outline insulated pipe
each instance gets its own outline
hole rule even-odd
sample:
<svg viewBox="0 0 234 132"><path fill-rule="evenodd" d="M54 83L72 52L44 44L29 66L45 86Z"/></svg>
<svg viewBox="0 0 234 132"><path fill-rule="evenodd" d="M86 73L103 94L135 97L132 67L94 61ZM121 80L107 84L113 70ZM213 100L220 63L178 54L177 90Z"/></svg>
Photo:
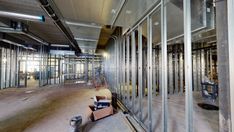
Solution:
<svg viewBox="0 0 234 132"><path fill-rule="evenodd" d="M72 34L70 32L69 34L69 29L67 29L59 18L56 14L51 6L48 1L49 0L39 0L42 6L42 7L54 21L56 26L62 31L70 42L70 44L74 49L75 50L80 53L81 53L81 49L79 48L77 43Z"/></svg>
<svg viewBox="0 0 234 132"><path fill-rule="evenodd" d="M4 11L0 11L0 16L3 17L12 18L16 18L24 20L34 21L45 22L45 17L42 15L38 16L25 14L13 12Z"/></svg>

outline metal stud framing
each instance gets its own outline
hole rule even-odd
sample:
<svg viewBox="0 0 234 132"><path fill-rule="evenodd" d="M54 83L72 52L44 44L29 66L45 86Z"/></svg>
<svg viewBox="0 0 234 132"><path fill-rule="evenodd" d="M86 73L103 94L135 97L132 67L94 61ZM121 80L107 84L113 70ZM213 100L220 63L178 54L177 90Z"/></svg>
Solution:
<svg viewBox="0 0 234 132"><path fill-rule="evenodd" d="M230 94L231 102L230 100L231 108L231 123L232 121L231 126L231 131L234 131L234 88L233 90L234 86L234 67L233 69L234 63L234 58L233 60L234 52L233 54L234 45L232 44L234 41L234 31L233 27L234 23L234 2L233 0L229 0L227 1L228 9L228 35L229 51L229 72L230 88Z"/></svg>
<svg viewBox="0 0 234 132"><path fill-rule="evenodd" d="M199 84L200 83L201 79L201 51L197 51L197 56L196 58L197 60L196 59L197 65L196 69L197 68L196 72L197 70L197 82L195 83ZM199 85L197 86L197 90L200 90L201 88L201 86Z"/></svg>
<svg viewBox="0 0 234 132"><path fill-rule="evenodd" d="M169 89L168 89L170 94L173 94L174 87L173 86L173 57L172 53L169 53L168 58L168 67L167 65L168 71L168 79Z"/></svg>
<svg viewBox="0 0 234 132"><path fill-rule="evenodd" d="M205 80L204 79L205 73L205 60L204 49L202 49L201 52L201 81ZM200 90L201 90L201 89L200 88Z"/></svg>
<svg viewBox="0 0 234 132"><path fill-rule="evenodd" d="M156 71L156 50L153 50L152 53L153 55L152 60L153 58L152 63L152 75L153 73L152 77L152 81L153 81L152 83L153 87L152 85L153 89L152 94L155 95L156 95L156 76L157 78Z"/></svg>
<svg viewBox="0 0 234 132"><path fill-rule="evenodd" d="M183 55L182 51L179 55L179 60L180 74L180 94L183 94L184 86L184 66L183 59Z"/></svg>
<svg viewBox="0 0 234 132"><path fill-rule="evenodd" d="M127 51L126 49L127 54L126 52L127 57L126 55L127 59L126 69L127 75L127 79L126 77L127 81L125 82L127 82L126 86L127 84L127 105L129 108L130 96L130 85L129 87L130 83L130 46L129 42L130 44L129 40L130 42L129 38L130 40L129 36L126 37L127 41L126 39L127 43L126 44Z"/></svg>
<svg viewBox="0 0 234 132"><path fill-rule="evenodd" d="M123 61L122 65L123 67L123 82L124 96L124 103L126 104L127 91L126 86L126 77L125 79L126 71L126 49L125 51L126 47L126 38L124 35L123 40L123 59L122 57Z"/></svg>
<svg viewBox="0 0 234 132"><path fill-rule="evenodd" d="M162 96L162 131L165 132L169 131L168 118L168 92L171 94L183 94L185 89L185 98L186 106L185 104L186 114L185 113L186 121L186 132L193 132L193 87L196 91L201 89L200 83L203 79L205 74L205 69L208 69L205 64L205 54L204 50L196 50L192 55L191 30L191 9L190 0L183 0L184 18L184 48L180 45L169 46L172 50L168 53L167 36L167 17L166 0L162 0L161 3L161 51L159 45L158 50L151 48L153 47L152 42L152 11L137 24L137 26L132 29L126 35L128 36L123 36L123 42L121 42L121 46L116 46L116 75L116 85L119 96L127 107L134 113L138 110L137 116L143 125L143 122L147 124L147 130L152 132L152 94L155 94L159 89L159 92ZM147 52L143 50L142 31L142 24L147 18ZM148 122L144 122L142 118L143 104L143 96L147 96L147 106ZM138 52L136 48L136 40L135 31L138 30ZM144 92L147 87L148 93ZM119 88L118 86L120 82L121 86ZM146 73L144 68L148 71ZM131 84L132 89L129 88ZM192 66L194 70L192 71Z"/></svg>
<svg viewBox="0 0 234 132"><path fill-rule="evenodd" d="M191 33L191 1L189 0L183 0L184 21L184 45L185 69L185 90L186 94L185 95L185 106L186 116L185 114L186 120L186 132L193 132L193 103L192 84L192 52Z"/></svg>
<svg viewBox="0 0 234 132"><path fill-rule="evenodd" d="M162 60L161 58L162 64L162 72L161 76L162 84L161 82L162 96L162 130L163 132L167 132L168 130L168 100L167 95L168 91L167 80L167 16L166 1L164 0L162 0L161 7L161 42L161 50Z"/></svg>
<svg viewBox="0 0 234 132"><path fill-rule="evenodd" d="M178 54L176 48L177 50L177 45L175 45L174 50L174 82L175 88L175 92L177 95L179 90L178 87L178 81L179 83L178 78Z"/></svg>
<svg viewBox="0 0 234 132"><path fill-rule="evenodd" d="M131 68L132 70L131 69L132 77L131 75L132 79L132 109L134 113L135 111L135 105L136 89L136 49L135 36L135 32L133 31L131 35L131 46L132 50L131 52L132 54L131 61L132 59L131 64Z"/></svg>
<svg viewBox="0 0 234 132"><path fill-rule="evenodd" d="M139 101L138 100L139 104L139 118L141 122L142 120L142 97L143 99L142 95L143 95L142 91L143 87L142 76L142 56L143 58L142 51L142 27L140 24L138 27L138 51L139 56L138 54L138 85Z"/></svg>
<svg viewBox="0 0 234 132"><path fill-rule="evenodd" d="M213 70L212 65L213 65L212 61L213 63L212 58L212 49L210 49L209 52L209 62L210 66L209 64L210 67L209 67L211 78L212 81L213 79Z"/></svg>
<svg viewBox="0 0 234 132"><path fill-rule="evenodd" d="M198 90L197 83L197 66L196 59L197 61L196 56L196 52L194 52L193 57L193 89L197 91Z"/></svg>
<svg viewBox="0 0 234 132"><path fill-rule="evenodd" d="M146 66L148 66L147 70L148 72L147 76L148 82L147 80L148 84L148 95L147 93L148 97L148 121L149 119L148 126L148 130L151 131L152 131L152 19L153 18L149 17L147 19L147 24L148 34L147 32L148 37L147 46L148 50L147 55L148 65Z"/></svg>

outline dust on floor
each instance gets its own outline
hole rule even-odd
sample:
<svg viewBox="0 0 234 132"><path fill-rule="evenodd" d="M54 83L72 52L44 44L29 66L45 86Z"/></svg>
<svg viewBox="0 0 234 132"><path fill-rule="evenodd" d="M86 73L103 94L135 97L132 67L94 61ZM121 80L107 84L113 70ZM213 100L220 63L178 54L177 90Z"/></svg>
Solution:
<svg viewBox="0 0 234 132"><path fill-rule="evenodd" d="M80 115L82 116L82 126L85 126L84 131L93 131L97 132L100 131L104 132L109 130L118 131L130 132L131 130L128 125L124 123L121 115L117 113L113 116L108 117L100 120L96 122L91 122L89 118L91 112L88 106L93 103L92 97L96 95L104 95L111 99L111 92L107 89L101 89L97 90L93 88L87 87L83 85L77 85L71 84L73 85L48 86L43 88L17 89L8 89L0 91L0 131L7 132L20 132L24 131L29 132L67 132L70 130L69 121L73 116ZM102 125L107 124L109 125Z"/></svg>

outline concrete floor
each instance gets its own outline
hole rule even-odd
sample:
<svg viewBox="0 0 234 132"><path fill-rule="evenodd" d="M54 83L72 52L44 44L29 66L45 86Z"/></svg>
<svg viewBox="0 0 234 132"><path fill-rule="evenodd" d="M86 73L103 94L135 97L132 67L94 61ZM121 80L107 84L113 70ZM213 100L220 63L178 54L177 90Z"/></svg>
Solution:
<svg viewBox="0 0 234 132"><path fill-rule="evenodd" d="M201 108L196 104L201 103L205 103L212 104L218 106L218 100L217 98L216 102L212 102L209 100L204 100L202 97L200 92L194 92L193 95L193 116L194 132L218 132L219 130L219 111L215 110L206 110ZM173 95L168 95L168 128L169 132L185 132L185 101L185 95L183 94L180 95L176 94L171 94ZM152 103L152 127L154 132L161 132L162 122L162 97L160 96L153 96ZM148 125L148 107L147 96L144 96L143 100L142 101L142 121L147 128ZM135 106L135 110L134 114L139 118L140 111L139 110L139 100L140 99L136 98ZM128 108L131 109L131 104L133 103L130 103ZM130 98L130 102L132 101Z"/></svg>
<svg viewBox="0 0 234 132"><path fill-rule="evenodd" d="M119 131L126 132L130 132L132 131L128 124L125 122L126 120L122 114L118 113L95 122L91 122L89 118L91 112L87 105L93 104L93 100L91 98L96 95L104 95L110 98L112 93L107 89L101 89L97 90L93 88L90 88L81 84L72 85L52 86L48 86L41 88L19 88L17 89L13 88L2 90L0 92L0 132L23 132L21 131L30 132L67 132L71 130L69 125L69 121L72 117L77 115L81 115L83 120L82 125L84 131L106 132L110 131L119 132Z"/></svg>

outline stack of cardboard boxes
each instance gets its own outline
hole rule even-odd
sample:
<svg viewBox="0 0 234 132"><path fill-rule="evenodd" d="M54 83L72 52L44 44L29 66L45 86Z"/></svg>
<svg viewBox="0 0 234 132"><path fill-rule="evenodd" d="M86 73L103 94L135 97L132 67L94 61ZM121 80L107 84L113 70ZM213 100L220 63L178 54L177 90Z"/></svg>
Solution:
<svg viewBox="0 0 234 132"><path fill-rule="evenodd" d="M92 121L96 121L97 120L113 114L113 108L111 104L111 100L108 99L104 96L94 96L93 101L94 99L94 104L89 106L89 107L92 111L91 118Z"/></svg>

